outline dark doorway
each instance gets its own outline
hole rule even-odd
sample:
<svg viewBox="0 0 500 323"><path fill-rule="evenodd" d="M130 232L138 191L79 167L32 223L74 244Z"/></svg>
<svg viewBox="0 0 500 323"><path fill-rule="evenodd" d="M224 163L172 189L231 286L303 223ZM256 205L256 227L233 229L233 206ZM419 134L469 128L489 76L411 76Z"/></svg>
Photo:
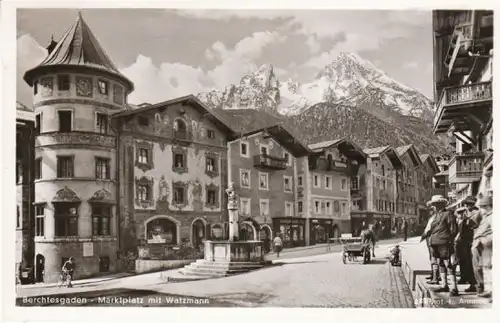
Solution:
<svg viewBox="0 0 500 323"><path fill-rule="evenodd" d="M196 248L200 248L203 246L203 242L205 239L206 234L205 230L206 230L204 223L200 220L196 220L192 225L192 238L193 246Z"/></svg>
<svg viewBox="0 0 500 323"><path fill-rule="evenodd" d="M44 282L44 276L45 260L44 256L40 254L37 254L36 257L36 277L35 281L38 282Z"/></svg>

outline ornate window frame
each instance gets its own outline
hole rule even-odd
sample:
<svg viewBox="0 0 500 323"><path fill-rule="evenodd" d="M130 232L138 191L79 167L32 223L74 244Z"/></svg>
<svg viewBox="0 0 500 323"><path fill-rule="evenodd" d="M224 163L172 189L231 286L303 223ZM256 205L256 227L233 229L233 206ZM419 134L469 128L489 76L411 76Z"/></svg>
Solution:
<svg viewBox="0 0 500 323"><path fill-rule="evenodd" d="M205 185L205 206L209 208L219 208L220 206L220 191L219 186L216 185L212 183L208 185ZM215 203L213 204L209 204L208 201L208 195L209 191L214 191L215 193Z"/></svg>
<svg viewBox="0 0 500 323"><path fill-rule="evenodd" d="M239 179L240 185L241 188L245 188L250 189L251 187L251 171L248 169L240 169L239 173L240 173ZM243 185L243 180L242 180L244 172L248 174L248 185Z"/></svg>
<svg viewBox="0 0 500 323"><path fill-rule="evenodd" d="M252 212L251 211L251 198L244 197L240 197L239 209L241 216L246 216L244 217L251 216ZM246 205L248 205L248 210L243 210L243 206ZM242 202L247 202L246 204ZM247 211L249 212L244 212Z"/></svg>
<svg viewBox="0 0 500 323"><path fill-rule="evenodd" d="M41 96L44 97L49 97L53 96L54 90L54 77L52 76L48 76L40 79L39 85L41 86Z"/></svg>
<svg viewBox="0 0 500 323"><path fill-rule="evenodd" d="M269 191L269 173L265 172L259 172L259 176L258 183L259 190L264 190ZM261 187L261 176L264 175L266 179L265 182L266 186L265 187Z"/></svg>
<svg viewBox="0 0 500 323"><path fill-rule="evenodd" d="M75 176L75 155L57 155L56 158L56 178L62 178L60 179L70 178L74 178ZM68 158L71 160L72 168L71 172L71 176L58 176L60 175L59 170L60 165L59 165L61 157L62 158Z"/></svg>
<svg viewBox="0 0 500 323"><path fill-rule="evenodd" d="M152 142L139 141L135 141L135 166L142 170L144 172L145 172L154 168L153 155L153 150L154 146ZM139 161L139 153L140 149L146 149L148 153L148 159L146 163L143 163Z"/></svg>
<svg viewBox="0 0 500 323"><path fill-rule="evenodd" d="M82 76L76 76L75 78L76 96L80 97L84 97L93 98L94 94L94 81L92 77ZM78 82L81 81L88 81L90 84L90 90L89 94L84 95L86 94L79 93L78 88Z"/></svg>
<svg viewBox="0 0 500 323"><path fill-rule="evenodd" d="M113 84L113 102L116 104L120 104L118 105L124 104L125 100L124 95L124 90L122 86L118 84L114 83L116 84Z"/></svg>
<svg viewBox="0 0 500 323"><path fill-rule="evenodd" d="M135 179L135 204L140 206L144 208L147 208L152 206L154 202L153 191L154 180L145 176L143 176L139 178L137 176ZM143 186L142 185L147 187L148 191L147 190L148 199L146 200L140 200L138 197L138 191L139 185Z"/></svg>
<svg viewBox="0 0 500 323"><path fill-rule="evenodd" d="M283 178L283 189L285 193L293 193L293 180L292 176L284 175ZM290 189L288 190L287 191L286 180L288 180L288 184Z"/></svg>
<svg viewBox="0 0 500 323"><path fill-rule="evenodd" d="M206 152L205 157L205 174L209 176L210 178L214 178L218 176L219 174L220 165L219 164L219 155L213 152ZM213 170L208 170L207 168L208 164L208 160L209 158L213 159L215 169Z"/></svg>
<svg viewBox="0 0 500 323"><path fill-rule="evenodd" d="M188 202L188 183L187 183L180 181L175 181L177 182L172 182L172 205L178 208L181 208L187 206ZM175 191L180 188L183 190L183 201L178 203L175 199Z"/></svg>
<svg viewBox="0 0 500 323"><path fill-rule="evenodd" d="M260 215L265 217L269 216L270 212L270 200L268 199L259 199L259 211ZM266 206L266 210L263 210L263 204L267 205Z"/></svg>
<svg viewBox="0 0 500 323"><path fill-rule="evenodd" d="M241 140L239 143L239 151L240 157L246 158L250 158L250 145L248 141ZM243 154L242 149L242 145L245 145L246 147L246 152L247 153Z"/></svg>
<svg viewBox="0 0 500 323"><path fill-rule="evenodd" d="M180 175L188 172L188 164L187 166L188 161L187 154L188 154L187 149L175 146L172 146L172 171ZM183 157L183 167L176 167L175 162L175 156L178 155L182 155Z"/></svg>

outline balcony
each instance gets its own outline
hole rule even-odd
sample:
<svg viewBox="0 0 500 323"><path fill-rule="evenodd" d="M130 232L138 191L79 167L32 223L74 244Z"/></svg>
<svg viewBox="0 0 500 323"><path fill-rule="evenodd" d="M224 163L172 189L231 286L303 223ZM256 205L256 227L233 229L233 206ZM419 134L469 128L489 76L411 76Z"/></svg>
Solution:
<svg viewBox="0 0 500 323"><path fill-rule="evenodd" d="M175 140L184 141L192 141L192 133L188 131L173 130L173 137Z"/></svg>
<svg viewBox="0 0 500 323"><path fill-rule="evenodd" d="M345 162L337 160L336 160L317 159L315 163L311 163L310 168L310 169L326 171L332 171L337 172L348 173L350 170L349 164Z"/></svg>
<svg viewBox="0 0 500 323"><path fill-rule="evenodd" d="M259 155L255 155L254 158L254 166L257 167L272 169L279 170L283 170L287 168L286 161L286 159L284 158L269 155L265 155L261 154Z"/></svg>
<svg viewBox="0 0 500 323"><path fill-rule="evenodd" d="M444 133L450 130L451 127L456 128L453 130L459 130L466 131L470 129L469 123L462 121L472 115L486 123L490 117L491 111L489 110L492 105L492 82L485 82L474 84L445 88L441 95L434 118L434 133Z"/></svg>
<svg viewBox="0 0 500 323"><path fill-rule="evenodd" d="M452 158L449 165L449 183L455 184L458 183L470 183L478 181L481 179L483 168L484 152L475 152L473 153L469 153L457 155Z"/></svg>

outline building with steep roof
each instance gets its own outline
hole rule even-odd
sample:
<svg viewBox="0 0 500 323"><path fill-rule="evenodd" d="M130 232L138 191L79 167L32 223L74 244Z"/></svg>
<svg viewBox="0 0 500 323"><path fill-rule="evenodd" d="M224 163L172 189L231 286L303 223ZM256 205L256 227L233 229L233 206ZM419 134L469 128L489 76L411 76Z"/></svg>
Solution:
<svg viewBox="0 0 500 323"><path fill-rule="evenodd" d="M38 171L34 178L35 194L34 203L36 211L35 240L35 274L37 281L54 282L59 278L61 266L68 257L77 258L76 278L116 270L118 247L118 218L116 200L118 178L116 160L117 156L116 133L110 124L110 114L127 109L127 97L133 89L133 83L122 75L107 56L80 13L74 24L57 43L53 40L48 47L48 55L41 63L24 74L24 79L33 89L33 102L36 125L35 154L35 167Z"/></svg>
<svg viewBox="0 0 500 323"><path fill-rule="evenodd" d="M418 212L419 212L417 200L418 198L417 175L422 165L422 162L416 149L413 144L397 147L396 150L403 163L403 167L396 172L396 211L395 218L398 228L402 225L403 220L406 219L410 229L418 224Z"/></svg>
<svg viewBox="0 0 500 323"><path fill-rule="evenodd" d="M293 136L281 120L265 112L249 109L231 109L217 112L236 132L236 138L228 142L228 181L233 182L240 198L240 239L259 240L263 241L265 249L270 250L272 238L279 232L282 236L284 247L302 246L306 244L306 220L299 211L302 206L297 202L298 191L297 174L297 167L298 159L308 155L310 150Z"/></svg>
<svg viewBox="0 0 500 323"><path fill-rule="evenodd" d="M394 219L396 204L396 173L403 165L401 160L396 150L389 145L377 147L369 148L362 150L367 156L366 167L361 166L356 179L351 181L351 198L352 202L351 219L352 230L354 234L358 234L362 228L363 224L376 224L379 236L386 237L391 236L391 229L394 224ZM357 186L357 191L353 190Z"/></svg>
<svg viewBox="0 0 500 323"><path fill-rule="evenodd" d="M434 99L436 105L433 130L435 134L447 134L454 139L455 152L448 161L447 179L448 183L446 188L450 202L449 209L453 210L463 206L463 201L469 196L492 195L491 183L493 168L492 160L493 148L492 142L493 130L493 84L494 10L434 10L433 15ZM445 179L445 175L439 175L440 182Z"/></svg>
<svg viewBox="0 0 500 323"><path fill-rule="evenodd" d="M341 234L352 233L351 226L351 192L357 189L357 180L354 185L352 179L357 177L360 168L365 168L367 156L355 143L346 138L315 143L308 145L311 152L308 156L297 160L299 190L300 194L298 200L300 213L306 218L306 240L307 244L325 243L330 239L340 238Z"/></svg>

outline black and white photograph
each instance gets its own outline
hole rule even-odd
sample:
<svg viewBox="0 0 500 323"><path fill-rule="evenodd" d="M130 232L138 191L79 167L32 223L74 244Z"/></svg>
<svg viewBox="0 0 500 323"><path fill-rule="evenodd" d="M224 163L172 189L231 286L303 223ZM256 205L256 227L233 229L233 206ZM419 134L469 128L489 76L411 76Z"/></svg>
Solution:
<svg viewBox="0 0 500 323"><path fill-rule="evenodd" d="M43 1L32 7L24 5L8 11L15 25L6 35L15 42L13 73L3 75L4 93L9 92L11 116L1 118L12 130L15 112L16 134L3 132L3 143L10 142L14 156L4 163L3 230L10 232L3 267L15 273L5 284L16 293L10 296L17 309L74 307L117 307L408 309L446 309L493 309L493 229L493 77L494 9L460 9L431 7L407 9L359 8L241 8L233 1L230 8L214 8L199 1L197 8L134 6L91 7L75 4L43 7Z"/></svg>

